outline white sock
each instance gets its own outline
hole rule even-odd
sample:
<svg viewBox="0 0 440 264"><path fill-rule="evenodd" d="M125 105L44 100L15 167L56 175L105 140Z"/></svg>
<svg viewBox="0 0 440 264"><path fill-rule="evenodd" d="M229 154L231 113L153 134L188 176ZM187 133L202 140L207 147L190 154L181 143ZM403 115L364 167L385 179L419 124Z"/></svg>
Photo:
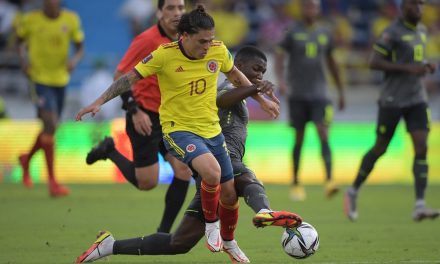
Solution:
<svg viewBox="0 0 440 264"><path fill-rule="evenodd" d="M272 212L272 210L263 208L264 209L262 209L257 213L268 213Z"/></svg>
<svg viewBox="0 0 440 264"><path fill-rule="evenodd" d="M415 206L416 208L425 207L425 201L423 199L419 199L417 200L416 201Z"/></svg>

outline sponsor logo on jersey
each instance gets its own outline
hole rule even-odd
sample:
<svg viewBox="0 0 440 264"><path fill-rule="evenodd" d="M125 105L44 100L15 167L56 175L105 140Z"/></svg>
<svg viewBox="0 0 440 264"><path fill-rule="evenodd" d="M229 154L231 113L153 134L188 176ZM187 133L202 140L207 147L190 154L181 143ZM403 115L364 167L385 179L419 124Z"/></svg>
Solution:
<svg viewBox="0 0 440 264"><path fill-rule="evenodd" d="M184 70L182 66L178 66L180 67L176 68L175 72L184 72Z"/></svg>
<svg viewBox="0 0 440 264"><path fill-rule="evenodd" d="M207 70L212 73L215 73L217 71L218 65L217 61L215 60L209 60L207 63Z"/></svg>

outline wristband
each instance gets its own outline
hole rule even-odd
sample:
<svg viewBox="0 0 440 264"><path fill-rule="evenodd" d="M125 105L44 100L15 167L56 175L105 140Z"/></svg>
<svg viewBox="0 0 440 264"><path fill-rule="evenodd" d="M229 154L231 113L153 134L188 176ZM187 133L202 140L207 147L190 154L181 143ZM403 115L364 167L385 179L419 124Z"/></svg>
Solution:
<svg viewBox="0 0 440 264"><path fill-rule="evenodd" d="M136 103L135 101L131 101L127 106L127 113L131 114L132 115L137 113L138 112L138 108Z"/></svg>

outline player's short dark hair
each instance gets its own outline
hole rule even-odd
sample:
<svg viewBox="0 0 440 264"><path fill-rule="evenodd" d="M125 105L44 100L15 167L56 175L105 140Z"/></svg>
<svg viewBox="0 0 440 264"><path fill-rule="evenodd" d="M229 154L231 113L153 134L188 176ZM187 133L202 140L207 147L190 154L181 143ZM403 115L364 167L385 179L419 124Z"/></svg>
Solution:
<svg viewBox="0 0 440 264"><path fill-rule="evenodd" d="M183 34L185 32L189 34L193 34L197 33L201 30L210 30L214 28L215 24L213 18L207 13L202 5L198 5L197 8L186 14L182 16L178 25L178 30L179 34Z"/></svg>
<svg viewBox="0 0 440 264"><path fill-rule="evenodd" d="M251 60L255 58L259 58L266 62L267 62L267 58L265 54L261 50L254 46L245 46L241 48L240 48L236 54L235 56L235 60L238 61L245 62Z"/></svg>
<svg viewBox="0 0 440 264"><path fill-rule="evenodd" d="M160 11L162 9L164 5L166 0L158 0L157 7Z"/></svg>

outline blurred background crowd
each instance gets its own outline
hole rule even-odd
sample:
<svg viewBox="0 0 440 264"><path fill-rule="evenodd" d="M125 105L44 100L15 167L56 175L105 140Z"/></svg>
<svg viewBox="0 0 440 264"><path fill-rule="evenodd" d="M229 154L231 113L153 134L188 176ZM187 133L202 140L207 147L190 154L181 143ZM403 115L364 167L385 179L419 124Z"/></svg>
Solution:
<svg viewBox="0 0 440 264"><path fill-rule="evenodd" d="M115 67L133 37L156 22L156 1L152 0L64 0L62 5L75 11L80 15L86 35L85 41L86 51L85 58L73 74L69 89L64 119L71 119L76 111L82 105L88 103L88 98L95 98L111 81ZM348 111L339 115L335 119L350 120L374 119L378 84L381 79L380 73L370 71L367 66L372 44L383 29L399 16L400 0L322 0L322 21L333 28L333 35L336 45L335 54L343 74L343 79L347 86ZM264 50L269 56L267 79L273 80L273 69L271 55L274 47L283 37L287 29L301 17L300 0L192 0L187 2L189 11L191 6L201 2L206 5L216 24L216 37L224 42L233 52L242 45L256 45ZM14 27L23 13L41 7L42 0L0 0L0 116L14 118L33 118L35 110L29 100L27 80L20 70L19 59L15 48ZM427 53L430 60L440 62L440 0L427 0L422 21L429 30ZM440 120L440 72L426 78L434 120ZM123 115L118 102L106 110L105 119ZM254 113L253 119L264 118Z"/></svg>

